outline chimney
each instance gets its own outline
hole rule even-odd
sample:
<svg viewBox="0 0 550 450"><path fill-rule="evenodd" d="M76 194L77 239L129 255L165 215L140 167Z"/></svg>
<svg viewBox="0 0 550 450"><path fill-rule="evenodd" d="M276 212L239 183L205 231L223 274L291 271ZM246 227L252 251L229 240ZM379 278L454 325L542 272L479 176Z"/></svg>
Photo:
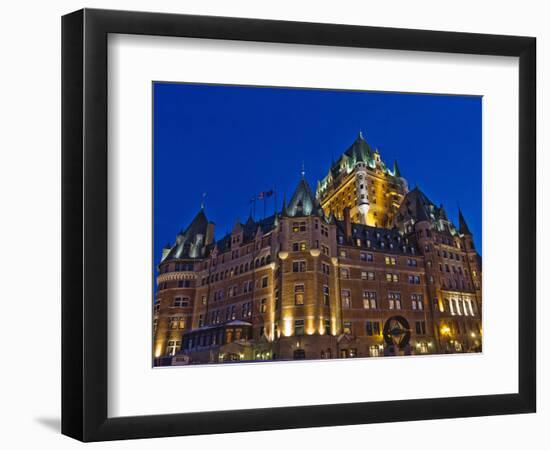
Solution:
<svg viewBox="0 0 550 450"><path fill-rule="evenodd" d="M344 211L344 226L345 240L350 243L352 236L352 229L350 213L350 207L345 207L343 213Z"/></svg>
<svg viewBox="0 0 550 450"><path fill-rule="evenodd" d="M205 245L208 245L212 243L214 238L214 231L215 225L213 222L209 222L207 226L205 241Z"/></svg>

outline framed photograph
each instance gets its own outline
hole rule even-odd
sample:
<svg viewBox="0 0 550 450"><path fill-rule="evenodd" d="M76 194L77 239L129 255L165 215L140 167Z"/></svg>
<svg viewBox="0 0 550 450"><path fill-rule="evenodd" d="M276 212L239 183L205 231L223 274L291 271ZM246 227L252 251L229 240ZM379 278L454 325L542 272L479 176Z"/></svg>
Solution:
<svg viewBox="0 0 550 450"><path fill-rule="evenodd" d="M536 38L232 18L84 9L62 19L62 239L62 433L83 441L93 441L535 412L536 401L535 293L536 241L535 234Z"/></svg>

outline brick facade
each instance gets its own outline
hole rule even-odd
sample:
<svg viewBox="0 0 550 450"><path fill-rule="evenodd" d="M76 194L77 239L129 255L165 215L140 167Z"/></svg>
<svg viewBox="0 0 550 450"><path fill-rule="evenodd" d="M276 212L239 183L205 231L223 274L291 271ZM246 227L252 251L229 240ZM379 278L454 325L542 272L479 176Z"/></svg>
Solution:
<svg viewBox="0 0 550 450"><path fill-rule="evenodd" d="M332 167L327 177L319 183L314 196L303 175L289 204L284 203L281 212L262 220L236 223L231 233L214 242L214 229L202 209L186 230L179 233L175 243L165 249L160 263L153 317L154 339L154 365L210 363L244 361L364 357L481 351L481 262L473 243L473 239L461 212L458 228L449 221L442 205L437 207L417 188L410 191L395 162L392 170L387 169L379 155L360 136Z"/></svg>

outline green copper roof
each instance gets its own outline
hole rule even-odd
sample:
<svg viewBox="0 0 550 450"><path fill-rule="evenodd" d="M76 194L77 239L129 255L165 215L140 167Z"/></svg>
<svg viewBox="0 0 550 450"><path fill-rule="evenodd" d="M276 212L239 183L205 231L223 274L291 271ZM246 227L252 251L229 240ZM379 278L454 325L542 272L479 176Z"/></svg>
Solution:
<svg viewBox="0 0 550 450"><path fill-rule="evenodd" d="M302 177L286 209L283 213L291 217L298 216L308 216L318 212L319 206L317 201L309 185L304 177Z"/></svg>
<svg viewBox="0 0 550 450"><path fill-rule="evenodd" d="M367 162L372 150L369 145L364 138L361 131L358 136L351 146L346 150L344 154L356 162Z"/></svg>

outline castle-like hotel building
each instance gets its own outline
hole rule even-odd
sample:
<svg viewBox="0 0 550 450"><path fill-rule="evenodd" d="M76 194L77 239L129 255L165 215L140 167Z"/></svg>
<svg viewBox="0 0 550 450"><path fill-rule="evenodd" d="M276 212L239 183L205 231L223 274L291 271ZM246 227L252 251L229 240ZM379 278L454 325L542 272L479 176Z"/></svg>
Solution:
<svg viewBox="0 0 550 450"><path fill-rule="evenodd" d="M257 222L250 217L245 223L237 222L231 232L218 241L214 240L214 224L208 220L202 207L188 227L177 235L175 243L164 248L158 268L157 289L153 314L153 365L167 365L275 360L369 357L481 351L482 336L481 321L482 304L481 260L475 249L472 235L460 210L458 228L448 219L443 205L435 206L418 187L410 191L395 162L391 169L383 162L378 151L371 148L360 133L353 144L331 167L326 177L319 181L314 195L303 174L289 202L283 202L282 211Z"/></svg>

